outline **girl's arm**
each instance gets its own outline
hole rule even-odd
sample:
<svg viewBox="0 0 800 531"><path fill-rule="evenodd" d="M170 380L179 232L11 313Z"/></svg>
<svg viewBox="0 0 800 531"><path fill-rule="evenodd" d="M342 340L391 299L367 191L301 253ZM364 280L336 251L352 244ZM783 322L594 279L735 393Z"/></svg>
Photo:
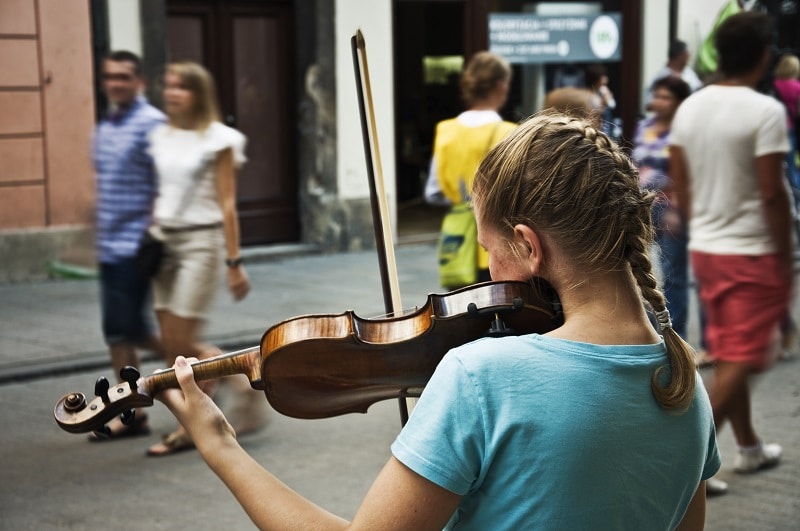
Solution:
<svg viewBox="0 0 800 531"><path fill-rule="evenodd" d="M175 363L175 373L181 388L165 390L157 398L165 403L191 435L201 455L208 465L227 486L259 529L304 530L332 529L441 530L456 509L460 496L436 485L412 471L394 458L390 458L370 489L351 523L321 508L291 489L266 470L242 449L236 440L234 432L217 406L196 384L188 361L179 355Z"/></svg>
<svg viewBox="0 0 800 531"><path fill-rule="evenodd" d="M690 203L691 202L689 176L683 149L675 145L671 145L669 149L669 168L668 172L672 183L671 192L668 196L671 204L681 213L682 217L687 223L691 216Z"/></svg>
<svg viewBox="0 0 800 531"><path fill-rule="evenodd" d="M700 531L704 529L705 519L706 495L706 481L701 481L699 486L689 505L685 514L682 520L676 529L678 531L690 531L695 530Z"/></svg>
<svg viewBox="0 0 800 531"><path fill-rule="evenodd" d="M236 204L236 175L234 161L233 148L228 148L218 153L215 162L215 169L217 194L223 214L223 223L227 263L227 280L228 288L234 299L238 301L246 296L250 288L249 280L241 263L240 249L239 245L240 239L238 218ZM236 265L231 265L230 261L234 261Z"/></svg>
<svg viewBox="0 0 800 531"><path fill-rule="evenodd" d="M755 167L768 231L777 249L777 253L783 262L787 280L791 282L793 275L793 253L791 211L790 202L783 172L783 161L786 153L777 152L755 158Z"/></svg>

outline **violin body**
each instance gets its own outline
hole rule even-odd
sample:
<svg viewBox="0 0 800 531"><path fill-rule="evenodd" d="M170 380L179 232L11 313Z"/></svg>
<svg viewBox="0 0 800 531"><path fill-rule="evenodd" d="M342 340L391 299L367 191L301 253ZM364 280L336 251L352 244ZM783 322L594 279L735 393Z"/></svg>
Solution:
<svg viewBox="0 0 800 531"><path fill-rule="evenodd" d="M254 389L262 389L274 409L287 416L307 419L326 418L353 412L365 412L374 402L394 398L418 397L444 355L452 348L491 334L498 321L504 328L501 334L545 333L562 324L556 295L546 282L536 278L530 282L489 282L466 287L443 295L431 294L423 306L403 316L372 319L361 318L352 311L335 314L299 316L277 324L265 331L259 346L192 363L195 379L199 381L245 373ZM165 369L143 378L128 367L123 382L111 388L103 377L96 383L96 397L87 403L83 393L71 393L58 400L53 415L61 428L75 434L101 429L114 416L129 414L130 409L151 406L156 393L164 389L179 387L173 369Z"/></svg>
<svg viewBox="0 0 800 531"><path fill-rule="evenodd" d="M503 322L517 334L549 331L559 324L558 317L552 306L552 290L542 282L537 289L531 283L513 282L490 282L460 289L444 295L430 295L425 305L408 315L376 320L364 319L351 312L321 317L300 317L283 322L267 330L261 340L262 364L261 374L265 376L264 391L273 408L285 415L298 418L324 418L354 412L364 412L375 402L392 398L419 397L441 359L450 349L486 336L495 314L501 315ZM479 316L466 310L471 303L482 309ZM509 311L515 298L523 301L520 309Z"/></svg>

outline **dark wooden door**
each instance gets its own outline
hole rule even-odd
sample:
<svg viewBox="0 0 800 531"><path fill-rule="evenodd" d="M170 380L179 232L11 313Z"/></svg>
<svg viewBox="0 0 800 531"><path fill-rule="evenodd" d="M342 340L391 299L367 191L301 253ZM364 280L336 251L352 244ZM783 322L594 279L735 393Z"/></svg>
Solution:
<svg viewBox="0 0 800 531"><path fill-rule="evenodd" d="M212 73L217 84L223 121L247 136L247 162L238 174L237 198L242 244L247 245L296 241L299 234L298 209L298 188L294 165L294 104L291 86L293 79L293 14L291 1L167 0L167 61L191 60L205 65Z"/></svg>

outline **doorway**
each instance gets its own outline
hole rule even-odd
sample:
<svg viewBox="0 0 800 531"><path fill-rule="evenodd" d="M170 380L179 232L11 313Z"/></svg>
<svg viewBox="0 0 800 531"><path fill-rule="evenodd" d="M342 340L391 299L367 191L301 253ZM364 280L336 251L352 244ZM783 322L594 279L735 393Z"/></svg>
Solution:
<svg viewBox="0 0 800 531"><path fill-rule="evenodd" d="M197 62L207 67L214 77L217 85L223 122L241 131L247 138L247 162L238 173L237 199L242 245L266 244L295 241L299 238L298 187L294 164L295 150L293 119L294 104L292 87L293 79L293 4L288 0L255 2L213 0L167 1L167 58L169 62L185 60Z"/></svg>
<svg viewBox="0 0 800 531"><path fill-rule="evenodd" d="M622 55L627 60L603 63L608 73L611 88L619 104L615 117L621 120L623 143L632 138L638 116L640 95L639 84L641 64L641 25L636 23L642 16L641 2L634 0L614 0L533 2L529 0L394 0L395 113L397 169L398 222L401 228L406 224L403 215L406 210L418 213L428 207L421 206L431 156L435 126L438 121L456 116L463 110L458 83L462 64L477 51L487 49L489 44L488 23L491 13L525 13L546 5L550 14L572 13L576 9L624 13L621 39ZM556 84L555 77L569 69L581 71L589 64L512 64L513 75L506 105L500 112L504 119L518 123L538 111L545 92ZM531 74L534 67L539 69L538 77ZM403 209L408 204L417 205L414 209Z"/></svg>

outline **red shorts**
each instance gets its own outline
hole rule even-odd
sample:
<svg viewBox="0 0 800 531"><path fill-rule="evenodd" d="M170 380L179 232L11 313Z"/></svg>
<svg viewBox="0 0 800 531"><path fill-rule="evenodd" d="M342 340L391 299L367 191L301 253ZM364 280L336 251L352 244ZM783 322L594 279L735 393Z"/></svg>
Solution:
<svg viewBox="0 0 800 531"><path fill-rule="evenodd" d="M705 338L712 358L721 361L743 363L757 370L763 370L771 363L770 348L780 323L788 314L792 288L791 284L786 282L780 273L781 265L777 255L754 256L742 255L715 255L691 251L692 268L700 287L700 299L706 315Z"/></svg>

